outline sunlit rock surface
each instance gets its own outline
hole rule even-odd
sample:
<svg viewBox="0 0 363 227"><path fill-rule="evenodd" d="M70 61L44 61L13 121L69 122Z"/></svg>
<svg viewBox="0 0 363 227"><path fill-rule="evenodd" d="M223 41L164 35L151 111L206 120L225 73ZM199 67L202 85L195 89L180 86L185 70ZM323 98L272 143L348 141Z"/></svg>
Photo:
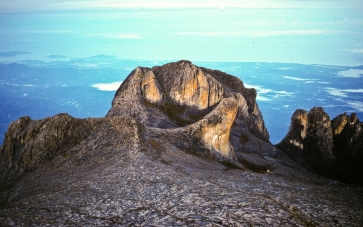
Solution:
<svg viewBox="0 0 363 227"><path fill-rule="evenodd" d="M141 89L143 96L148 102L153 103L157 103L161 102L163 97L160 86L157 81L152 71L149 71L142 80L141 83Z"/></svg>

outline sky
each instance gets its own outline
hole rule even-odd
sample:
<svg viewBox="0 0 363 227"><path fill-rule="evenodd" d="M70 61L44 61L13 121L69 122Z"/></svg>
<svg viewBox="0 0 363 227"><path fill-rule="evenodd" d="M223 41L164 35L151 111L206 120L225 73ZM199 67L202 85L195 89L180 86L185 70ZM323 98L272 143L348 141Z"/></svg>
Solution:
<svg viewBox="0 0 363 227"><path fill-rule="evenodd" d="M117 1L105 0L101 1L95 0L63 1L51 0L0 0L0 61L16 61L28 59L49 61L92 56L102 54L118 56L123 59L144 60L165 60L170 61L184 59L195 61L230 62L276 62L349 66L363 64L363 0L333 1L329 0L309 1L296 0L284 1L279 0L261 1L212 1L172 1L125 0Z"/></svg>

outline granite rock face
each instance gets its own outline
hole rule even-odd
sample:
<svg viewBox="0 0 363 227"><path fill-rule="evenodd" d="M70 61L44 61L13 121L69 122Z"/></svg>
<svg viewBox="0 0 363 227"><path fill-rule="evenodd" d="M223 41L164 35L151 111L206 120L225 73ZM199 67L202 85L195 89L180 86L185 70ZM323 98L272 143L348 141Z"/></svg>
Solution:
<svg viewBox="0 0 363 227"><path fill-rule="evenodd" d="M268 139L269 135L265 127L262 115L256 102L256 89L246 89L240 79L222 72L198 67L187 61L180 61L161 66L157 66L150 69L139 67L132 71L116 93L112 103L112 107L105 118L93 119L75 119L65 113L41 120L33 121L28 117L21 118L10 126L0 153L0 179L11 179L35 168L39 165L59 155L63 155L70 149L98 130L94 125L100 125L112 117L132 117L146 128L145 133L153 144L161 144L166 141L171 145L203 157L212 158L225 164L244 169L250 169L257 172L266 172L267 170L278 169L284 164L297 169L302 168L287 158L285 154L272 146ZM148 139L142 142L150 145Z"/></svg>
<svg viewBox="0 0 363 227"><path fill-rule="evenodd" d="M308 113L304 110L296 110L291 119L291 125L289 131L285 137L276 147L287 153L292 159L309 169L321 175L333 178L346 182L357 184L363 184L363 170L362 166L363 160L363 134L362 125L354 113L350 116L344 113L331 120L327 113L320 107L314 107Z"/></svg>
<svg viewBox="0 0 363 227"><path fill-rule="evenodd" d="M345 113L338 116L332 120L333 135L334 147L335 163L333 172L337 179L348 182L363 185L363 128L363 124L357 117L355 113L352 113L350 116Z"/></svg>
<svg viewBox="0 0 363 227"><path fill-rule="evenodd" d="M319 174L324 175L328 175L333 165L333 162L335 158L333 154L333 136L330 118L326 112L321 108L312 108L307 115L306 136L304 140L304 145L303 150L308 162L312 165L315 171Z"/></svg>
<svg viewBox="0 0 363 227"><path fill-rule="evenodd" d="M67 114L60 114L53 117L35 121L32 120L28 117L23 117L11 123L5 137L4 142L0 150L0 179L12 178L24 172L32 170L36 168L41 164L65 152L70 148L81 141L91 133L92 129L92 122L73 118Z"/></svg>
<svg viewBox="0 0 363 227"><path fill-rule="evenodd" d="M60 156L66 158L72 148L78 145L84 140L94 135L94 142L98 145L95 147L100 147L104 141L98 141L97 137L101 128L105 128L103 132L113 126L115 121L111 118L98 118L76 119L67 114L59 114L51 117L40 120L32 120L28 117L23 117L11 123L5 137L4 143L0 148L0 178L2 182L20 177L24 173L35 170L43 164L49 162L56 157ZM129 132L129 138L128 142L133 143L137 147L141 142L136 139L140 137L133 133ZM111 129L108 141L116 146L113 148L117 150L118 139ZM137 121L131 118L125 118L125 124L130 124ZM122 126L117 126L120 131ZM111 138L115 140L111 142Z"/></svg>
<svg viewBox="0 0 363 227"><path fill-rule="evenodd" d="M237 118L245 121L248 128L262 139L268 141L269 136L263 121L262 115L258 108L256 101L256 89L248 89L244 87L242 82L237 78L219 71L215 71L198 67L187 61L180 61L160 66L153 67L152 69L139 67L134 70L123 83L118 90L112 103L112 107L106 116L131 116L135 118L145 125L160 128L172 128L185 126L195 122L213 110L223 98L233 97L239 101L239 112Z"/></svg>
<svg viewBox="0 0 363 227"><path fill-rule="evenodd" d="M12 134L7 133L7 139L12 138L14 142L23 137L14 135L28 135L31 131L29 126L42 124L57 125L57 121L78 121L80 128L89 127L88 134L82 134L81 139L72 143L60 137L61 147L65 147L59 155L38 162L36 169L26 171L14 178L2 180L0 186L0 222L2 226L154 226L360 226L363 221L362 187L351 187L284 165L263 174L237 168L232 168L210 158L205 158L188 151L188 146L195 148L196 141L188 140L195 137L188 135L189 127L199 127L197 123L185 128L186 132L171 129L149 128L130 117L111 117L95 119L74 119L64 114L53 118L36 121L30 121L22 126L12 125ZM26 144L33 144L51 128L46 127L26 139ZM23 154L33 150L24 145ZM17 127L26 126L25 130L17 131ZM71 134L72 129L63 131ZM203 121L213 120L208 117Z"/></svg>
<svg viewBox="0 0 363 227"><path fill-rule="evenodd" d="M193 139L205 144L204 149L190 149L204 154L207 153L198 151L208 149L211 157L227 157L227 159L217 159L233 163L237 160L240 165L259 171L265 171L273 166L274 162L264 157L280 158L285 156L269 143L269 135L265 126L262 115L256 102L256 90L245 88L241 80L235 77L219 71L198 67L187 61L176 62L150 68L137 67L123 83L116 93L107 116L132 116L146 126L163 129L180 129L194 124L201 125L199 122L206 116L212 114L214 121L208 120L209 124L203 123L203 129L195 133L187 133L195 135ZM213 126L216 120L225 123L219 124L224 128ZM234 103L232 112L226 103Z"/></svg>
<svg viewBox="0 0 363 227"><path fill-rule="evenodd" d="M268 140L268 134L256 102L256 90L245 88L240 80L223 72L197 67L186 60L149 69L139 67L134 70L117 91L111 109L106 117L81 119L62 114L40 120L32 120L28 117L21 118L11 124L0 149L0 225L7 226L228 226L360 226L363 221L363 187L353 187L321 177L306 170L305 166L316 167L306 161L297 163L288 158L289 155L275 148ZM321 109L308 112L300 111L294 115L289 138L292 153L295 145L301 150L302 160L305 154L306 141L314 141L313 133L320 133L339 142L341 147L350 146L358 155L361 141L361 125L357 117L343 115L331 122ZM330 150L331 144L327 142L321 147L311 145L330 166L340 154ZM348 143L344 138L349 135L356 135ZM329 132L329 127L336 129Z"/></svg>

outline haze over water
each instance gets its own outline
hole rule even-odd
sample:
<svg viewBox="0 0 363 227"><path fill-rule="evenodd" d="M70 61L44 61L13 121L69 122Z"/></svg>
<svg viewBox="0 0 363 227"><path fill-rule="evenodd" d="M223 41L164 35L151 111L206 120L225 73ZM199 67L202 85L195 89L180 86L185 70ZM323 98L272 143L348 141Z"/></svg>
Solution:
<svg viewBox="0 0 363 227"><path fill-rule="evenodd" d="M0 60L38 59L49 60L65 57L86 57L99 54L115 55L127 59L170 60L177 59L188 59L193 61L262 62L288 62L310 64L347 65L361 65L363 61L363 1L252 1L187 1L148 1L144 0L128 1L99 1L95 0L73 1L27 1L23 0L9 1L1 0L0 31L1 36L0 51ZM11 54L5 52L18 51Z"/></svg>

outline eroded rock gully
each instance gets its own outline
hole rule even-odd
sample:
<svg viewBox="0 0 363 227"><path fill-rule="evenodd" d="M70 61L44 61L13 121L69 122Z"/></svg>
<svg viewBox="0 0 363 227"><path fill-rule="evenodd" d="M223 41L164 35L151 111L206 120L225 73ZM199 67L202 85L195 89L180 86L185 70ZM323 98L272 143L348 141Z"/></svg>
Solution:
<svg viewBox="0 0 363 227"><path fill-rule="evenodd" d="M256 101L256 90L245 88L240 80L223 72L197 67L187 60L150 68L136 68L117 91L110 110L105 118L76 119L66 114L61 114L41 120L32 120L28 117L21 118L11 124L0 149L0 225L9 226L72 226L77 225L100 226L360 226L363 222L363 187L348 185L313 174L316 167L305 155L306 141L317 139L311 135L317 131L339 143L341 147L346 147L346 138L355 135L353 140L349 140L349 147L358 153L361 127L355 116L342 115L332 121L319 109L313 110L314 115L302 110L293 115L292 124L282 151L274 147L268 140L268 134ZM337 156L333 146L326 140L323 147L310 145L313 149L318 151L327 166L332 164ZM334 129L332 133L328 130L330 124Z"/></svg>

